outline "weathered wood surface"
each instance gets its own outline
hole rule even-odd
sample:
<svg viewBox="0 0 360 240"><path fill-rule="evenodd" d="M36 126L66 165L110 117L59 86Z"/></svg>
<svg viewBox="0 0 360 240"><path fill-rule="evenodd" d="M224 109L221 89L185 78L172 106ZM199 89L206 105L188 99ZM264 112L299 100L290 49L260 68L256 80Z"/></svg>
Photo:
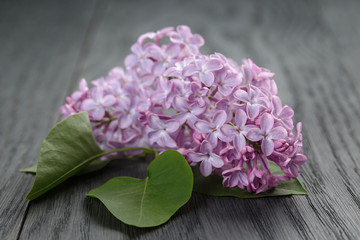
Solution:
<svg viewBox="0 0 360 240"><path fill-rule="evenodd" d="M0 1L0 217L0 239L242 239L358 239L360 234L360 174L360 120L360 80L357 72L360 67L360 3L356 1L221 1L95 1ZM139 34L171 25L186 24L192 27L193 31L203 35L206 41L203 53L220 52L238 61L247 57L277 73L276 79L283 102L294 107L296 120L304 122L304 150L310 160L302 169L300 180L310 192L310 196L300 196L260 199L243 199L210 197L197 194L166 224L158 228L140 229L128 226L115 219L96 199L86 198L85 193L117 175L144 176L147 163L139 160L112 163L110 167L86 177L73 178L39 199L29 203L24 199L33 181L33 176L19 173L18 169L32 165L35 161L42 140L50 128L59 119L58 108L63 102L65 97L75 88L80 76L91 80L105 74L113 65L120 65Z"/></svg>

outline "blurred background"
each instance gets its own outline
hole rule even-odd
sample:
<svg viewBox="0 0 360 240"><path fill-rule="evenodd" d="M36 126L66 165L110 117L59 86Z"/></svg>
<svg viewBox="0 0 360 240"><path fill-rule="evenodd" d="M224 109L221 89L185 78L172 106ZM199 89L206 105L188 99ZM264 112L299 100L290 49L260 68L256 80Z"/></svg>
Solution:
<svg viewBox="0 0 360 240"><path fill-rule="evenodd" d="M115 236L126 238L146 237L151 238L232 238L236 236L267 239L310 238L357 238L360 233L358 226L360 199L359 175L360 117L359 104L360 88L358 71L360 67L360 1L327 1L323 0L307 1L179 1L158 0L154 1L79 0L55 1L42 1L0 0L0 214L0 239L11 239L66 238L70 239ZM196 194L191 201L197 212L186 205L172 222L159 229L151 230L137 230L116 221L98 205L83 198L86 191L119 174L118 170L93 175L85 182L80 178L59 188L58 193L30 204L23 200L33 181L33 176L18 173L18 169L35 164L41 142L48 131L59 119L58 109L77 86L79 80L84 77L89 81L105 75L113 66L121 66L132 45L142 33L180 24L191 26L192 32L202 34L206 44L199 50L206 54L220 52L238 62L250 57L257 65L268 68L276 74L275 78L282 102L294 108L296 121L303 121L304 150L309 160L302 168L300 180L311 194L306 197L301 197L249 200L224 198L207 198ZM132 165L122 171L137 171L138 165ZM97 216L88 219L89 211Z"/></svg>

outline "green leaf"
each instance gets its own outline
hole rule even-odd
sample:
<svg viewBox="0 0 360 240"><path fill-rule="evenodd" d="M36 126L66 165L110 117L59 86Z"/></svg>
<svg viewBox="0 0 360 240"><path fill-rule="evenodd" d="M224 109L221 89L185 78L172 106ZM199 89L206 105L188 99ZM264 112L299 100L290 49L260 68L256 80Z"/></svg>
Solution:
<svg viewBox="0 0 360 240"><path fill-rule="evenodd" d="M105 160L96 159L94 160L89 164L85 166L75 175L79 176L77 175L83 175L100 170L101 169L108 165L112 160L114 160L113 158L109 158Z"/></svg>
<svg viewBox="0 0 360 240"><path fill-rule="evenodd" d="M275 188L259 194L251 193L237 187L229 188L223 187L222 182L222 178L214 174L208 177L203 177L200 172L198 167L193 167L194 181L194 191L196 192L213 196L231 196L241 198L252 198L271 197L276 196L299 195L304 195L308 194L308 193L297 179L293 179L288 181L279 182L278 186ZM270 162L269 168L272 173L277 174L283 174L280 168L274 163Z"/></svg>
<svg viewBox="0 0 360 240"><path fill-rule="evenodd" d="M110 161L115 160L111 158L108 159L104 160L102 160L98 159L94 160L89 164L84 166L76 175L76 176L85 174L97 171L105 167ZM24 169L20 169L19 171L25 173L37 174L36 173L37 164L36 164L32 166Z"/></svg>
<svg viewBox="0 0 360 240"><path fill-rule="evenodd" d="M51 129L41 146L37 165L35 181L33 186L26 198L32 200L40 196L72 176L78 173L85 165L98 158L102 155L102 152L98 146L94 138L87 112L82 112L70 116L58 123Z"/></svg>
<svg viewBox="0 0 360 240"><path fill-rule="evenodd" d="M172 150L167 150L151 162L147 169L148 175L145 179L139 179L128 177L117 177L113 178L100 187L90 191L87 196L98 198L116 218L127 224L139 227L150 227L160 225L164 223L182 206L189 200L192 192L193 182L193 175L190 167L184 157L176 151Z"/></svg>
<svg viewBox="0 0 360 240"><path fill-rule="evenodd" d="M20 169L19 171L25 173L31 173L36 174L36 170L37 166L36 164L34 165L24 169Z"/></svg>

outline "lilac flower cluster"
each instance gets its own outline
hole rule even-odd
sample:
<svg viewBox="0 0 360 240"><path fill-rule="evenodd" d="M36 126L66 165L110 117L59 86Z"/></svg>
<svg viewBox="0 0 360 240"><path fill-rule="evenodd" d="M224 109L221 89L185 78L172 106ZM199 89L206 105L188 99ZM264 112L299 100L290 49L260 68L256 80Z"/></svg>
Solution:
<svg viewBox="0 0 360 240"><path fill-rule="evenodd" d="M92 82L93 86L89 88L84 78L79 85L79 89L70 96L60 110L63 117L82 111L88 111L96 139L103 150L134 146L143 147L150 147L160 150L175 149L182 153L191 166L199 164L202 175L208 176L213 172L222 176L224 187L237 187L258 193L276 186L279 181L287 181L298 176L299 170L298 165L304 164L307 159L302 153L301 123L297 124L293 133L294 124L292 118L295 112L288 106L283 106L277 94L277 88L273 78L274 74L267 69L259 67L247 58L240 67L234 61L218 53L207 56L199 53L199 49L205 42L199 34L193 34L188 26L178 26L176 30L170 27L159 31L143 34L131 48L132 53L125 60L125 70L119 67L113 68L105 78L100 78ZM278 165L285 175L274 175L269 168L270 161Z"/></svg>

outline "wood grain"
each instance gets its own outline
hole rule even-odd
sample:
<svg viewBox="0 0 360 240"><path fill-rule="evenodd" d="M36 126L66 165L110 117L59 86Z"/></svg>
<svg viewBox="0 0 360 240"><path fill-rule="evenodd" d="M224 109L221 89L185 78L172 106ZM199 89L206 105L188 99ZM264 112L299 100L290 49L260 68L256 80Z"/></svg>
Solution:
<svg viewBox="0 0 360 240"><path fill-rule="evenodd" d="M1 177L0 186L0 239L16 239L20 232L29 204L25 197L33 181L33 176L18 173L18 169L35 163L41 142L50 128L58 119L58 106L62 103L68 89L72 88L74 81L71 77L84 41L86 29L89 23L94 5L90 0L86 7L78 1L71 2L53 2L43 1L36 4L27 1L21 2L5 1L0 3L0 98L1 104L0 125L0 173Z"/></svg>
<svg viewBox="0 0 360 240"><path fill-rule="evenodd" d="M360 111L358 105L360 93L360 84L357 72L360 66L360 29L359 2L349 0L344 2L328 1L204 1L112 1L86 2L75 1L58 3L46 2L31 5L25 2L5 2L0 9L0 58L0 108L1 112L0 139L0 177L0 239L119 239L357 239L359 235L360 203L359 147L360 143ZM114 162L108 167L97 173L71 179L39 199L29 204L23 199L33 180L31 176L17 173L17 169L31 165L36 157L42 139L58 117L57 109L62 103L66 95L74 89L80 76L92 80L105 74L115 65L122 65L131 45L141 33L179 24L186 24L205 37L204 53L220 52L240 62L244 58L251 57L257 64L274 70L282 102L294 107L296 120L304 122L304 150L310 160L303 167L299 178L311 195L262 199L243 199L212 197L194 194L189 202L166 224L158 228L140 229L125 225L113 217L98 200L84 197L89 190L101 185L111 178L120 175L144 177L148 161L141 159Z"/></svg>

